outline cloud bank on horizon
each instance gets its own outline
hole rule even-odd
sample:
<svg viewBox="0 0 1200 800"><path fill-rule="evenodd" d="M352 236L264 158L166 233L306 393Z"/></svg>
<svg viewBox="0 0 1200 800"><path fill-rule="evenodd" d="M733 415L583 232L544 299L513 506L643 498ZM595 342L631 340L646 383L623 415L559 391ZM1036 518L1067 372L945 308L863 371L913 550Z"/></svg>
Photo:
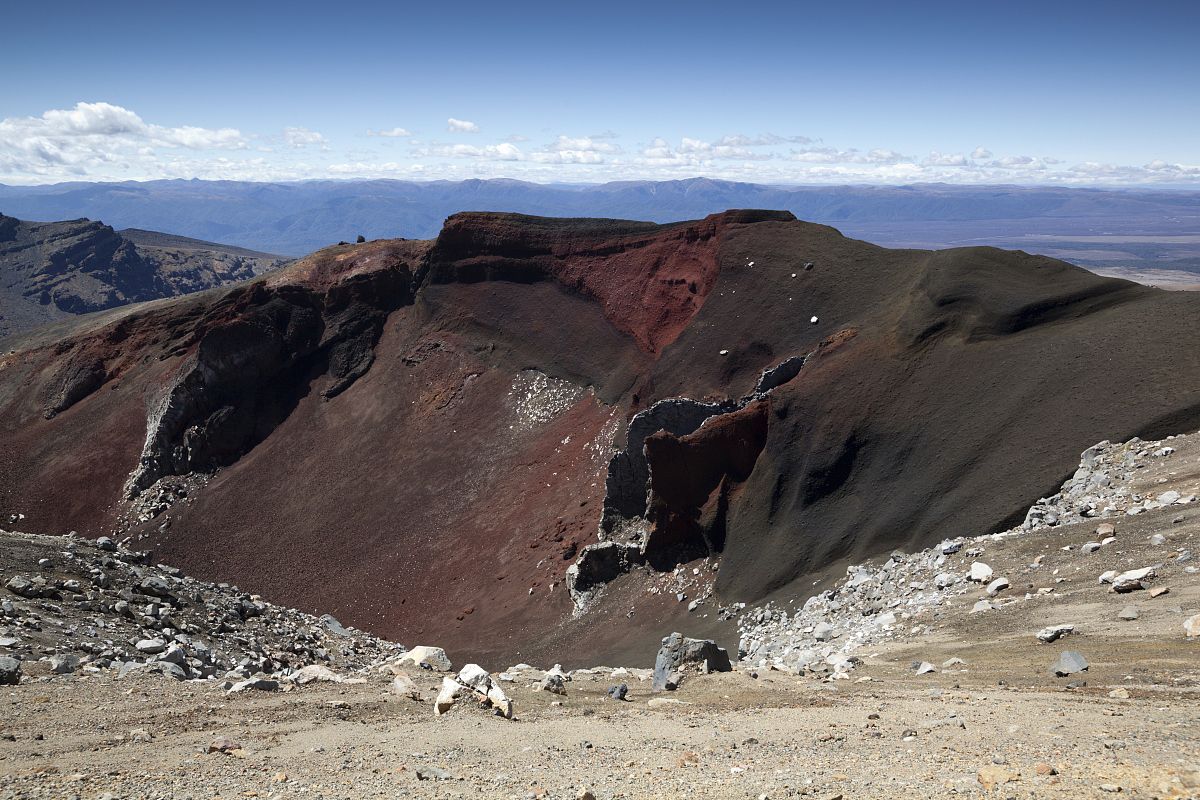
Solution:
<svg viewBox="0 0 1200 800"><path fill-rule="evenodd" d="M51 20L39 4L8 4L0 68L11 77L0 100L0 181L8 183L175 178L278 180L357 178L451 179L509 177L544 183L696 177L788 184L943 182L1200 187L1199 3L1145 0L1134 7L1119 0L1011 0L1003 5L946 1L842 0L838 4L769 0L749 6L699 0L687 6L613 0L604 5L464 0L453 5L370 1L208 0L203 15L187 4L131 2L105 8L84 0L59 0Z"/></svg>
<svg viewBox="0 0 1200 800"><path fill-rule="evenodd" d="M1138 165L1079 161L1053 154L994 153L982 143L969 151L907 153L885 146L864 149L841 147L807 135L729 133L711 140L686 136L633 141L613 131L589 135L556 134L539 138L509 133L488 141L487 131L474 121L450 117L440 125L420 126L420 120L401 120L405 125L336 138L298 123L278 131L244 131L235 127L169 126L146 121L134 111L108 102L79 102L69 109L49 109L40 115L0 119L0 181L15 184L191 178L260 181L368 178L430 179L511 178L540 182L597 182L640 179L663 180L701 176L749 182L791 184L947 182L961 184L1096 185L1200 185L1200 166L1162 158Z"/></svg>

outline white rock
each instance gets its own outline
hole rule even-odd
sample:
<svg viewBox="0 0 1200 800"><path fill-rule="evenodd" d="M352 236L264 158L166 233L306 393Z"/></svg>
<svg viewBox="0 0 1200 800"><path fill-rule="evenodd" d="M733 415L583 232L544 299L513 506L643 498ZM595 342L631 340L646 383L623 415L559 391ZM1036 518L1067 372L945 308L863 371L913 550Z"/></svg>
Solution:
<svg viewBox="0 0 1200 800"><path fill-rule="evenodd" d="M418 701L422 700L421 692L413 680L406 675L401 674L394 677L391 686L391 692L397 695L406 697Z"/></svg>
<svg viewBox="0 0 1200 800"><path fill-rule="evenodd" d="M927 662L921 662L916 668L916 674L919 675L930 673L936 673L937 671L936 667L931 663Z"/></svg>
<svg viewBox="0 0 1200 800"><path fill-rule="evenodd" d="M435 715L439 716L449 711L452 706L461 693L463 688L457 681L449 677L443 677L442 685L434 704Z"/></svg>
<svg viewBox="0 0 1200 800"><path fill-rule="evenodd" d="M992 577L993 571L991 567L985 563L976 561L972 563L968 577L970 581L981 583L989 581Z"/></svg>
<svg viewBox="0 0 1200 800"><path fill-rule="evenodd" d="M818 641L822 642L831 640L835 635L834 627L825 622L820 622L815 627L813 633L813 637Z"/></svg>
<svg viewBox="0 0 1200 800"><path fill-rule="evenodd" d="M1188 638L1200 638L1200 614L1196 614L1188 618L1184 623L1185 632Z"/></svg>
<svg viewBox="0 0 1200 800"><path fill-rule="evenodd" d="M1142 581L1151 579L1156 575L1153 567L1146 568L1137 569L1127 571L1116 576L1112 582L1112 587L1115 592L1127 592L1143 588Z"/></svg>
<svg viewBox="0 0 1200 800"><path fill-rule="evenodd" d="M1149 543L1154 546L1162 545L1166 543L1166 537L1160 533L1156 533L1150 537Z"/></svg>
<svg viewBox="0 0 1200 800"><path fill-rule="evenodd" d="M971 614L993 610L994 606L987 600L981 599L975 603L971 610Z"/></svg>
<svg viewBox="0 0 1200 800"><path fill-rule="evenodd" d="M508 719L512 719L513 715L513 703L499 686L492 684L487 690L486 695L488 699L501 715Z"/></svg>
<svg viewBox="0 0 1200 800"><path fill-rule="evenodd" d="M1001 577L992 581L988 586L986 590L988 595L994 597L1001 591L1010 587L1010 584L1007 578Z"/></svg>
<svg viewBox="0 0 1200 800"><path fill-rule="evenodd" d="M417 666L423 666L438 671L450 671L453 667L443 648L430 646L416 646L399 658L397 663L402 664L408 663Z"/></svg>
<svg viewBox="0 0 1200 800"><path fill-rule="evenodd" d="M487 670L476 664L468 664L459 671L457 678L459 683L472 688L482 693L486 693L488 689L492 684L490 676Z"/></svg>
<svg viewBox="0 0 1200 800"><path fill-rule="evenodd" d="M1072 624L1060 624L1041 629L1036 635L1039 640L1046 643L1054 642L1063 636L1072 633L1076 627Z"/></svg>
<svg viewBox="0 0 1200 800"><path fill-rule="evenodd" d="M1172 490L1170 490L1159 495L1157 499L1160 504L1165 505L1169 505L1178 502L1181 496L1179 492Z"/></svg>
<svg viewBox="0 0 1200 800"><path fill-rule="evenodd" d="M1111 584L1118 574L1116 570L1107 570L1099 576L1098 581L1101 584Z"/></svg>

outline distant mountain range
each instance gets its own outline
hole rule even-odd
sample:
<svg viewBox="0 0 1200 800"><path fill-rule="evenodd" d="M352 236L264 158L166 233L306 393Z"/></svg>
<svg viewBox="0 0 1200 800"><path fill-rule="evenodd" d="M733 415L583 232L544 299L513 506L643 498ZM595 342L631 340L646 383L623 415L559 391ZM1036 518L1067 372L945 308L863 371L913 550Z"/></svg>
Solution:
<svg viewBox="0 0 1200 800"><path fill-rule="evenodd" d="M142 230L117 231L108 225L86 219L47 223L27 222L0 214L0 337L68 316L102 310L126 304L186 294L244 280L284 264L288 259L235 247Z"/></svg>
<svg viewBox="0 0 1200 800"><path fill-rule="evenodd" d="M967 245L991 245L1056 256L1102 271L1200 271L1200 192L950 185L791 187L697 179L659 182L621 182L596 185L546 185L507 180L409 182L392 180L273 183L186 180L0 187L0 211L27 219L100 218L116 226L160 230L205 240L296 256L363 234L370 239L394 237L429 238L436 235L447 216L464 210L505 211L561 217L605 217L663 222L697 218L731 208L787 209L801 219L833 225L848 235L892 247L937 248Z"/></svg>

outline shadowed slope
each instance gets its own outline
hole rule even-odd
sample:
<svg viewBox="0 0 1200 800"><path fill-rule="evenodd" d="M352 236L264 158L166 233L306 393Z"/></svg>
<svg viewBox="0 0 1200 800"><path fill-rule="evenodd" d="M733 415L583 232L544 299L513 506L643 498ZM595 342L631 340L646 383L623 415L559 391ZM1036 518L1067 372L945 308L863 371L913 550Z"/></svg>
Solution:
<svg viewBox="0 0 1200 800"><path fill-rule="evenodd" d="M885 250L773 212L732 212L668 226L600 220L546 220L499 214L456 214L435 242L385 242L330 248L254 284L145 307L114 320L85 318L64 335L24 336L0 365L0 438L4 440L0 506L25 513L28 530L107 533L128 517L121 493L140 468L132 528L162 559L411 643L427 639L476 658L535 658L551 648L599 662L653 642L682 608L639 590L638 573L613 584L609 601L573 622L565 572L582 548L596 541L611 459L630 417L674 396L709 402L713 409L664 434L638 429L646 448L648 502L626 504L613 535L638 547L652 541L657 565L724 549L716 589L724 600L753 600L850 557L1002 526L1060 481L1093 442L1200 427L1200 297L1105 279L1050 259L981 248L938 252ZM221 469L150 518L143 498L214 467Z"/></svg>

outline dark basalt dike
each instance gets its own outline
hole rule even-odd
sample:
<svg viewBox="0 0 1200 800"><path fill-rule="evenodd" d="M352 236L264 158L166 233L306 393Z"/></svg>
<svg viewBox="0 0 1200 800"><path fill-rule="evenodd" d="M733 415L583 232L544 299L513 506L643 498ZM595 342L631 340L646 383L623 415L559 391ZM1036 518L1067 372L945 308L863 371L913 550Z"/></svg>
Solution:
<svg viewBox="0 0 1200 800"><path fill-rule="evenodd" d="M32 531L108 534L162 476L212 475L198 492L130 531L161 560L414 644L426 639L467 657L532 659L551 650L597 663L653 646L683 610L635 590L637 571L609 587L622 611L617 625L600 606L576 619L563 579L576 556L603 536L630 543L623 555L603 548L589 569L619 573L634 562L656 570L719 552L718 599L751 601L777 591L806 591L825 570L889 549L1004 528L1072 472L1080 451L1099 440L1163 435L1200 428L1200 294L1164 292L1095 275L1052 259L984 248L930 252L881 249L777 212L732 212L672 225L477 213L454 215L434 242L384 241L326 249L265 278L164 302L104 312L4 340L0 365L0 511L20 511Z"/></svg>

